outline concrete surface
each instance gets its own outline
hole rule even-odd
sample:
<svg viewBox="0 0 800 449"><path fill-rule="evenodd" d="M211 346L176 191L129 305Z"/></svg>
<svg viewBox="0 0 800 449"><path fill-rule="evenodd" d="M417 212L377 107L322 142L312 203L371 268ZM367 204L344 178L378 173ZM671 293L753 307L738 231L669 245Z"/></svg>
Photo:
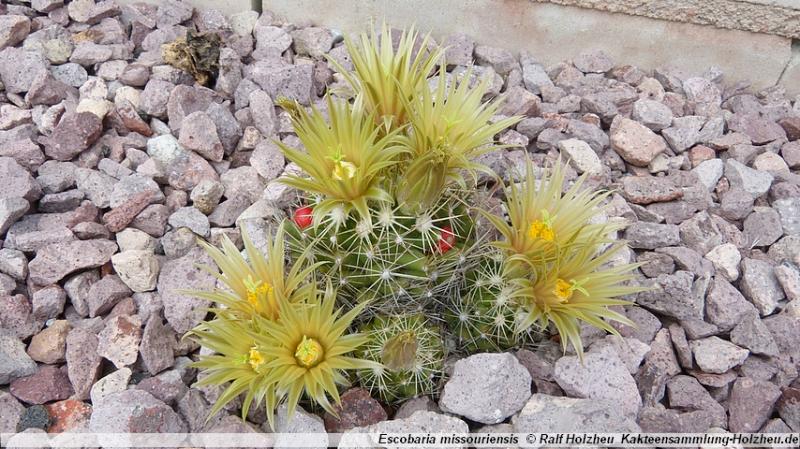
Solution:
<svg viewBox="0 0 800 449"><path fill-rule="evenodd" d="M714 26L724 28L756 32L800 39L800 1L796 0L659 0L653 1L631 0L532 0L541 3L551 3L647 17L663 20ZM517 0L525 2L529 0Z"/></svg>
<svg viewBox="0 0 800 449"><path fill-rule="evenodd" d="M800 82L794 82L795 76L800 78L800 60L790 72L787 67L791 58L791 39L780 36L644 17L529 0L438 0L434 2L423 0L263 0L263 7L293 22L303 23L310 22L352 32L367 29L372 21L385 19L394 26L401 27L415 24L423 30L433 30L434 36L442 36L454 33L466 33L482 44L506 48L513 51L527 50L546 65L570 59L589 49L602 49L620 63L634 64L644 69L671 66L690 74L701 74L712 65L723 69L728 82L751 80L755 89L773 86L783 76L783 83L791 93L800 93ZM597 0L596 3L614 3L614 0ZM664 2L634 2L651 4Z"/></svg>

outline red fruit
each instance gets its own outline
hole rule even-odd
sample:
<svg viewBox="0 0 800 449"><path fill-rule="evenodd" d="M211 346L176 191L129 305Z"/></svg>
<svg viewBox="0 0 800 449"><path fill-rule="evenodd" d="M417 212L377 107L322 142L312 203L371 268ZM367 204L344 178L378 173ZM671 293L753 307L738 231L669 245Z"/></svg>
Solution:
<svg viewBox="0 0 800 449"><path fill-rule="evenodd" d="M313 218L313 209L309 206L304 206L296 209L293 215L293 221L300 229L304 229L311 226Z"/></svg>
<svg viewBox="0 0 800 449"><path fill-rule="evenodd" d="M456 236L454 235L450 226L443 226L437 243L438 251L443 254L453 248L456 242Z"/></svg>

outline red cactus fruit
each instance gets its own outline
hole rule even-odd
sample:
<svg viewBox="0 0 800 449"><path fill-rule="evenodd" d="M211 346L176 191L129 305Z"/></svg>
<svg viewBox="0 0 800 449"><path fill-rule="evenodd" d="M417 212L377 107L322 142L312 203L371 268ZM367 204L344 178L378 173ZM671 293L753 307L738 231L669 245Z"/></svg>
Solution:
<svg viewBox="0 0 800 449"><path fill-rule="evenodd" d="M305 229L311 225L313 220L313 209L309 206L304 206L296 209L293 215L293 220L296 225L301 229Z"/></svg>

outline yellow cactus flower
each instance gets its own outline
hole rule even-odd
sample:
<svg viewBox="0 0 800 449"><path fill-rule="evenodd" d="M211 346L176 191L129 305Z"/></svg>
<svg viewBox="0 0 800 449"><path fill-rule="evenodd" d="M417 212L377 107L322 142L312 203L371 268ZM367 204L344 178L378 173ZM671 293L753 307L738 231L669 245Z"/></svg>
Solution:
<svg viewBox="0 0 800 449"><path fill-rule="evenodd" d="M556 285L553 291L556 297L560 299L562 303L568 301L572 296L573 290L573 284L572 284L560 278L556 280Z"/></svg>
<svg viewBox="0 0 800 449"><path fill-rule="evenodd" d="M528 234L531 239L540 239L549 242L553 242L555 239L555 233L551 225L544 221L540 220L536 220L530 225L529 229Z"/></svg>
<svg viewBox="0 0 800 449"><path fill-rule="evenodd" d="M335 161L332 176L333 179L341 181L351 179L355 176L356 171L356 167L353 163L345 161L342 159Z"/></svg>
<svg viewBox="0 0 800 449"><path fill-rule="evenodd" d="M301 342L297 346L294 356L301 365L307 368L313 367L321 360L324 354L324 350L318 341L303 335Z"/></svg>
<svg viewBox="0 0 800 449"><path fill-rule="evenodd" d="M248 358L248 362L251 367L254 371L258 371L259 369L266 361L263 355L258 351L257 347L254 346L250 348Z"/></svg>

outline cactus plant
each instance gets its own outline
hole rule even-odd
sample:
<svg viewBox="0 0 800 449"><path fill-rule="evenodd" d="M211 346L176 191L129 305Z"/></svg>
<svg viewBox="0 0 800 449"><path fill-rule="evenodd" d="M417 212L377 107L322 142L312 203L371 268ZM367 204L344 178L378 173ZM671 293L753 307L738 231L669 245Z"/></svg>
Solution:
<svg viewBox="0 0 800 449"><path fill-rule="evenodd" d="M458 347L469 353L502 351L533 342L536 336L532 330L522 329L518 322L524 317L514 296L517 289L504 272L504 261L502 253L493 248L486 248L488 255L482 258L476 268L467 274L462 288L455 292L452 298L444 304L444 316L449 328L458 342Z"/></svg>
<svg viewBox="0 0 800 449"><path fill-rule="evenodd" d="M278 102L289 112L293 125L309 154L281 145L286 157L299 165L309 177L289 176L283 181L310 194L305 205L295 211L294 226L289 229L293 252L309 249L311 260L324 263L321 273L341 291L343 300L353 303L371 299L373 308L384 311L419 310L457 281L475 247L474 219L469 206L478 171L491 172L474 158L503 146L494 143L493 136L519 120L515 117L492 121L500 102L481 103L487 84L482 82L470 89L467 81L447 83L443 68L434 87L426 79L436 65L441 65L441 49L413 51L416 32L402 33L398 50L392 50L390 33L385 27L380 35L362 36L360 44L347 44L357 70L347 76L357 94L353 106L328 99L329 124L316 109L309 114L296 103L283 100ZM471 185L464 177L465 173L473 174ZM301 219L312 211L313 221Z"/></svg>
<svg viewBox="0 0 800 449"><path fill-rule="evenodd" d="M442 375L444 356L444 348L439 328L431 324L420 313L391 316L378 316L361 328L361 332L367 336L367 341L357 352L360 358L382 364L377 369L362 369L357 372L359 380L364 387L376 393L387 402L394 402L421 395L436 394L437 379Z"/></svg>
<svg viewBox="0 0 800 449"><path fill-rule="evenodd" d="M379 32L374 29L370 34L364 33L355 40L345 37L345 43L354 68L353 72L346 70L333 58L327 58L356 93L356 104L375 116L376 122L386 131L402 127L408 122L408 103L428 82L428 77L441 61L444 51L440 48L430 48L430 37L426 36L419 40L419 35L413 28L400 34L395 47L391 31L384 22Z"/></svg>
<svg viewBox="0 0 800 449"><path fill-rule="evenodd" d="M337 385L348 383L344 371L360 369L376 369L376 363L347 355L366 342L366 336L346 333L352 322L362 311L364 306L355 307L343 314L335 308L335 291L329 285L322 296L315 283L306 283L316 265L300 268L303 264L296 264L285 275L283 229L281 224L275 241L268 240L269 258L265 259L244 235L245 250L249 260L244 259L229 240L224 241L222 250L204 245L223 273L219 274L208 266L228 288L224 290L184 292L218 302L211 310L215 317L198 325L189 335L214 353L201 356L194 366L203 370L205 375L197 385L227 385L211 409L211 416L232 400L243 394L242 417L246 417L253 402L265 404L270 425L274 425L274 410L282 401L288 404L288 416L292 416L302 395L332 414L338 413L333 405L339 401Z"/></svg>
<svg viewBox="0 0 800 449"><path fill-rule="evenodd" d="M466 206L454 198L448 198L435 208L419 215L407 214L397 204L382 204L370 209L370 220L360 220L350 216L338 227L319 225L301 226L296 223L288 228L289 246L294 255L307 250L311 260L322 264L319 274L339 288L341 300L351 305L369 300L371 309L397 313L418 311L446 291L467 267L470 256L476 246L473 219Z"/></svg>
<svg viewBox="0 0 800 449"><path fill-rule="evenodd" d="M631 263L611 265L612 258L627 248L625 242L612 240L610 236L622 227L621 223L607 222L593 222L594 216L604 214L603 201L610 192L594 192L583 188L585 174L564 192L564 168L559 162L552 169L544 170L540 179L536 180L534 163L527 159L522 183L509 187L506 204L510 222L484 212L503 237L492 245L503 253L504 276L513 287L509 293L511 302L517 306L516 333L529 332L532 326L543 331L551 322L559 333L564 351L569 343L582 357L583 347L580 337L580 321L617 335L617 332L607 321L615 321L632 325L628 318L608 307L630 304L619 297L642 291L641 287L627 284L634 278L631 272L639 266Z"/></svg>

